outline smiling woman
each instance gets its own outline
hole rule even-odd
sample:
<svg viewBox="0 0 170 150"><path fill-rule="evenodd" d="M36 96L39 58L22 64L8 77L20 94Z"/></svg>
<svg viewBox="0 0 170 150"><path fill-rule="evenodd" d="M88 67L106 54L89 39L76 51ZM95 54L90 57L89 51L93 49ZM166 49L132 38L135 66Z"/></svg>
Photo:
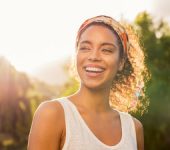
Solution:
<svg viewBox="0 0 170 150"><path fill-rule="evenodd" d="M107 16L98 16L87 20L86 20L79 29L76 42L76 67L80 82L80 88L75 94L50 101L45 102L40 105L35 114L30 132L28 146L29 150L88 150L143 150L144 148L143 130L142 125L138 120L131 116L128 112L137 110L143 103L137 99L144 97L144 93L142 92L144 85L144 75L146 75L146 69L144 63L144 55L134 34L130 30L126 30L123 26L112 18Z"/></svg>
<svg viewBox="0 0 170 150"><path fill-rule="evenodd" d="M115 36L110 30L105 27L100 25L101 24L94 24L90 26L82 33L78 43L77 58L77 70L82 82L86 86L94 84L99 84L93 88L105 88L109 86L110 87L112 83L113 78L121 64L119 57L119 49L117 40ZM96 78L91 78L94 77Z"/></svg>

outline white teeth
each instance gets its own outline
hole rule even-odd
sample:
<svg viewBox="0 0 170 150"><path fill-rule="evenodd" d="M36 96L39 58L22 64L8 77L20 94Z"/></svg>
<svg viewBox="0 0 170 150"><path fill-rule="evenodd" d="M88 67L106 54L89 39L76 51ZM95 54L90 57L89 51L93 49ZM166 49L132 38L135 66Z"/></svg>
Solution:
<svg viewBox="0 0 170 150"><path fill-rule="evenodd" d="M103 71L105 69L93 67L86 67L86 71L90 71L99 72Z"/></svg>

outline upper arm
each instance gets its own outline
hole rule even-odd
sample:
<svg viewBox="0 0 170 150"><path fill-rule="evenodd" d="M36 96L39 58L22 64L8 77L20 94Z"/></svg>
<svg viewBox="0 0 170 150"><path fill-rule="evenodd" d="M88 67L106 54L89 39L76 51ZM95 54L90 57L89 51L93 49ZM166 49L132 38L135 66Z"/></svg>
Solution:
<svg viewBox="0 0 170 150"><path fill-rule="evenodd" d="M144 139L143 126L141 122L135 118L133 118L135 124L136 134L137 144L138 150L144 150Z"/></svg>
<svg viewBox="0 0 170 150"><path fill-rule="evenodd" d="M36 111L33 119L31 128L29 136L28 145L28 150L55 150L53 149L57 150L59 149L61 134L62 136L62 117L63 117L61 108L60 104L54 104L54 102L45 102L41 104L40 105Z"/></svg>

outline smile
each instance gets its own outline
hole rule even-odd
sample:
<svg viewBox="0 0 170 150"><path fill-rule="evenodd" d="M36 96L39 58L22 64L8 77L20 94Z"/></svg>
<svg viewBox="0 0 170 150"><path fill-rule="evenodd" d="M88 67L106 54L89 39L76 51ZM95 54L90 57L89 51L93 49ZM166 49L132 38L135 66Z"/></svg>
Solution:
<svg viewBox="0 0 170 150"><path fill-rule="evenodd" d="M103 68L95 67L85 67L85 69L87 72L91 72L100 73L104 71L104 69Z"/></svg>
<svg viewBox="0 0 170 150"><path fill-rule="evenodd" d="M92 76L92 78L97 77L101 77L101 76L105 70L103 67L99 66L89 65L91 66L88 66L84 67L85 71L86 71L86 75L91 78Z"/></svg>

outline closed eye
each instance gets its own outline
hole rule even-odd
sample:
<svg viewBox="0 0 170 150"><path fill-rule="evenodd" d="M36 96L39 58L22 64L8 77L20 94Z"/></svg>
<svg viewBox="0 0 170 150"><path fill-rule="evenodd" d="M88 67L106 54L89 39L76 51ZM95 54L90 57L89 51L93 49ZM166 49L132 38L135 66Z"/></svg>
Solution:
<svg viewBox="0 0 170 150"><path fill-rule="evenodd" d="M114 50L112 49L106 48L108 49L105 48L101 50L104 52L113 53Z"/></svg>
<svg viewBox="0 0 170 150"><path fill-rule="evenodd" d="M90 50L90 48L88 47L80 47L79 50Z"/></svg>

